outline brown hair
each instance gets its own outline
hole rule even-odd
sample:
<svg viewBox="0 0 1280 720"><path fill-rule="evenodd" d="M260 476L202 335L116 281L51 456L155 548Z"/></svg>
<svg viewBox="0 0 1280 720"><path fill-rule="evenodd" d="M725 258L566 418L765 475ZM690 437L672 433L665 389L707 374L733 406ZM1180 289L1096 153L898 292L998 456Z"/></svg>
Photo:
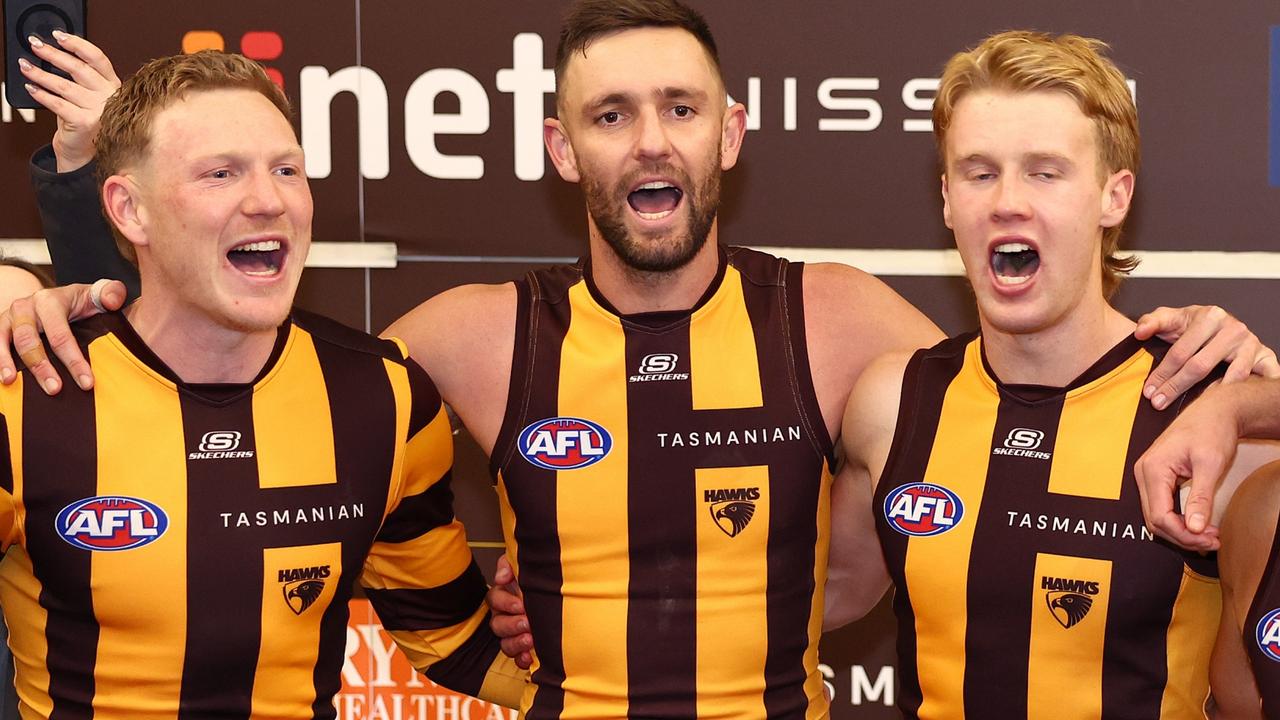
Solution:
<svg viewBox="0 0 1280 720"><path fill-rule="evenodd" d="M557 88L561 85L569 59L575 53L584 53L591 42L602 36L624 30L649 27L670 27L682 29L693 35L706 51L718 74L720 70L718 51L714 38L706 21L700 13L677 0L576 0L568 8L562 25L556 52L555 73Z"/></svg>
<svg viewBox="0 0 1280 720"><path fill-rule="evenodd" d="M9 266L14 267L29 273L35 277L44 288L50 288L54 286L53 280L44 270L33 264L15 257L7 257L0 254L0 266Z"/></svg>
<svg viewBox="0 0 1280 720"><path fill-rule="evenodd" d="M292 117L290 104L283 91L267 75L259 64L240 55L206 50L191 54L175 55L152 60L141 67L105 104L96 141L97 176L99 184L145 157L151 138L151 128L156 116L173 103L183 99L188 93L219 89L244 89L258 92L272 102L287 119ZM132 246L112 225L117 244L123 255L136 264L136 255Z"/></svg>
<svg viewBox="0 0 1280 720"><path fill-rule="evenodd" d="M990 36L973 49L954 55L945 66L933 108L933 126L942 172L946 171L946 139L956 105L969 93L987 90L1010 92L1055 91L1064 92L1075 100L1081 111L1094 122L1100 163L1108 175L1123 169L1138 173L1140 160L1140 139L1136 107L1124 76L1106 54L1108 47L1103 41L1069 34L1056 36L1032 31L1009 31ZM1102 246L1104 294L1110 298L1124 276L1138 265L1137 257L1118 255L1121 225L1103 230Z"/></svg>

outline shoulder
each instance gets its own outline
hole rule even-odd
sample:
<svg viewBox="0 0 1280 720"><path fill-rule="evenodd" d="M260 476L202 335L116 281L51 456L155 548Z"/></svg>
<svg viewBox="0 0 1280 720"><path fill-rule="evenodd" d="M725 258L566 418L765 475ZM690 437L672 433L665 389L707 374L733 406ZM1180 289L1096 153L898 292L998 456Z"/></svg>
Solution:
<svg viewBox="0 0 1280 720"><path fill-rule="evenodd" d="M1277 524L1280 519L1280 460L1263 466L1253 473L1243 482L1230 501L1221 528L1222 547L1219 555L1220 569L1223 581L1238 593L1242 591L1249 597L1238 598L1238 602L1248 603L1271 557Z"/></svg>
<svg viewBox="0 0 1280 720"><path fill-rule="evenodd" d="M516 283L510 282L501 284L471 284L459 286L443 292L425 301L389 326L383 335L398 337L406 343L416 358L420 351L443 351L459 343L465 343L469 340L488 340L485 336L513 328L517 301Z"/></svg>
<svg viewBox="0 0 1280 720"><path fill-rule="evenodd" d="M291 313L291 319L296 327L307 332L315 342L322 343L351 352L377 356L393 360L402 360L406 357L403 349L396 343L386 339L378 338L327 317L296 308Z"/></svg>
<svg viewBox="0 0 1280 720"><path fill-rule="evenodd" d="M909 351L894 351L880 356L867 365L855 383L846 406L842 424L842 435L846 452L853 456L865 456L868 449L882 445L891 438L896 427L904 378L914 353Z"/></svg>
<svg viewBox="0 0 1280 720"><path fill-rule="evenodd" d="M861 342L873 341L878 349L877 355L890 351L909 350L934 344L945 336L929 319L880 279L857 268L837 263L804 264L802 278L806 317L811 327L820 332L824 329L845 334L856 334Z"/></svg>

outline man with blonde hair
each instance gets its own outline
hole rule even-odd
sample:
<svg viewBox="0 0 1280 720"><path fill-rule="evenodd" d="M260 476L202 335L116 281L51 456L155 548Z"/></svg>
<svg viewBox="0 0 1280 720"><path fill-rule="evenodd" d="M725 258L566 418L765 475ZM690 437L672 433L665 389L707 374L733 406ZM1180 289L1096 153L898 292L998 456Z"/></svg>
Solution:
<svg viewBox="0 0 1280 720"><path fill-rule="evenodd" d="M345 652L349 600L357 581L414 666L453 689L514 704L525 684L488 629L484 582L450 506L451 431L439 394L401 343L367 336L291 308L311 238L312 201L286 97L257 64L237 55L210 52L153 60L107 102L97 142L102 203L120 245L135 253L145 296L123 312L101 315L74 326L79 349L92 360L98 381L91 392L47 397L24 368L0 393L0 594L17 668L17 686L23 717L205 718L209 717L332 718Z"/></svg>
<svg viewBox="0 0 1280 720"><path fill-rule="evenodd" d="M951 58L945 69L933 111L946 225L953 230L978 306L981 329L914 353L891 354L874 363L856 383L844 418L843 439L851 468L874 489L875 528L895 585L901 708L908 718L996 717L1199 718L1208 691L1207 664L1220 601L1214 560L1155 541L1144 525L1132 463L1190 399L1179 399L1163 414L1143 402L1144 379L1169 347L1161 341L1134 339L1135 324L1107 303L1119 280L1136 263L1117 254L1120 231L1130 207L1138 166L1139 136L1136 110L1123 76L1095 39L1007 31ZM1237 454L1236 477L1260 463L1265 454L1254 447Z"/></svg>

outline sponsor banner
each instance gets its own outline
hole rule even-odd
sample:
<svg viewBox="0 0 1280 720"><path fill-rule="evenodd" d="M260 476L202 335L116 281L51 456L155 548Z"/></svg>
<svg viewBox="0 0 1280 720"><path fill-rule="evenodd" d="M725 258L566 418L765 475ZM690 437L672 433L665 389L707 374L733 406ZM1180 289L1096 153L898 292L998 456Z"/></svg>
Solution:
<svg viewBox="0 0 1280 720"><path fill-rule="evenodd" d="M516 720L517 711L498 706L442 688L413 669L380 623L367 600L355 599L350 602L350 617L347 634L346 654L342 669L342 688L335 698L338 720Z"/></svg>

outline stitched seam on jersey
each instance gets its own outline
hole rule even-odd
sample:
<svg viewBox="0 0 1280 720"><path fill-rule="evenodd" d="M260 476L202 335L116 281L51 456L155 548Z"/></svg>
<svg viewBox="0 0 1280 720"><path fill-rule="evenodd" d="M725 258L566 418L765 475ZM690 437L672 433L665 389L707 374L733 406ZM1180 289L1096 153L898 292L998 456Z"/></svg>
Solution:
<svg viewBox="0 0 1280 720"><path fill-rule="evenodd" d="M501 461L497 466L499 471L506 466L513 456L516 448L519 431L528 416L537 346L537 341L540 318L539 308L542 291L536 274L530 272L528 276L530 289L528 335L526 342L526 366L520 394L521 400L515 421L511 426L513 430L506 442L506 446L502 452ZM510 394L510 378L508 382Z"/></svg>
<svg viewBox="0 0 1280 720"><path fill-rule="evenodd" d="M793 400L813 448L824 461L828 460L828 455L814 429L812 419L806 411L803 394L797 374L797 363L793 349L790 307L787 298L787 285L785 279L785 273L790 264L788 260L782 259L777 268L778 281L775 287L782 313L783 349L788 368L788 383L792 391ZM816 385L813 390L815 402L821 409L821 404L817 397ZM831 452L832 456L836 453L835 442L833 438ZM827 432L823 421L822 432ZM803 294L803 283L799 291ZM804 322L804 318L800 317L800 322Z"/></svg>
<svg viewBox="0 0 1280 720"><path fill-rule="evenodd" d="M1221 585L1220 578L1215 578L1201 574L1193 570L1184 563L1183 566L1183 575L1190 580L1212 585Z"/></svg>

